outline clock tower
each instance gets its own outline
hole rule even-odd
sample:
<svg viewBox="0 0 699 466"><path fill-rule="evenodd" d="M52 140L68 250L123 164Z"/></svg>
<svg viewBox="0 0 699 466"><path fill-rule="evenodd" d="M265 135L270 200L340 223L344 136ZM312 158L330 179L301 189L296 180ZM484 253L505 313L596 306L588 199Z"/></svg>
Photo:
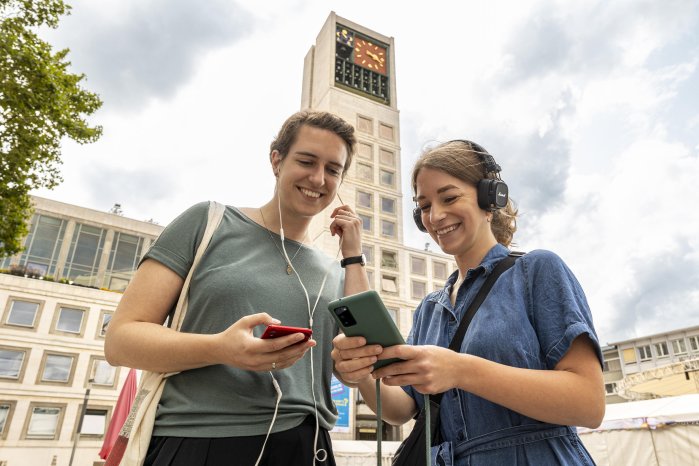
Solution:
<svg viewBox="0 0 699 466"><path fill-rule="evenodd" d="M363 222L363 251L367 259L366 268L371 288L377 290L404 337L408 335L412 322L412 313L422 298L429 292L443 287L449 273L456 268L452 258L439 253L407 247L403 244L403 220L399 126L396 86L394 40L333 13L329 16L304 60L301 108L329 111L342 117L354 126L358 143L352 165L339 190L342 201L352 206ZM341 417L331 436L337 440L375 440L377 433L376 417L353 388L344 398L335 400ZM328 234L329 214L340 203L336 200L323 214L315 217L311 225L311 238L317 238L314 245L333 257L338 253L338 239ZM399 441L410 429L410 424L399 428L383 423L382 439Z"/></svg>
<svg viewBox="0 0 699 466"><path fill-rule="evenodd" d="M369 256L375 261L381 259L377 243L395 248L395 263L398 257L398 249L402 244L402 206L399 135L399 113L397 107L394 67L394 40L339 16L333 12L329 16L304 60L302 99L301 107L333 112L355 126L358 143L352 165L339 191L341 199L354 207L364 223L364 242ZM334 255L337 251L337 238L321 234L316 245ZM327 214L315 217L311 228L312 238L320 235L324 227L327 231ZM370 279L380 280L374 273L375 269L369 267ZM328 213L339 204L335 202L328 209Z"/></svg>

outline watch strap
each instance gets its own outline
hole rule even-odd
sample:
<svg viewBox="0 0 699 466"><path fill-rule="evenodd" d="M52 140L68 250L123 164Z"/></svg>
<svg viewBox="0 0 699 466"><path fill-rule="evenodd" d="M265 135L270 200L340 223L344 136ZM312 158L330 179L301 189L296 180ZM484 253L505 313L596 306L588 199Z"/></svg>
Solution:
<svg viewBox="0 0 699 466"><path fill-rule="evenodd" d="M345 266L358 263L364 266L365 264L365 258L364 254L358 256L354 256L342 259L340 262L341 267L347 267Z"/></svg>

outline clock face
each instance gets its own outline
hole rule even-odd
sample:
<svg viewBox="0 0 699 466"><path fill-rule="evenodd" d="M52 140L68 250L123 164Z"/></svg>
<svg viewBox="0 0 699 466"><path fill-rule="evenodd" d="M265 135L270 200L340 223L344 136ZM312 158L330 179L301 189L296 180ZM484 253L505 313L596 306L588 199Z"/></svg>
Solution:
<svg viewBox="0 0 699 466"><path fill-rule="evenodd" d="M372 43L371 41L356 37L354 41L354 63L363 67L382 74L386 75L386 49L383 47Z"/></svg>
<svg viewBox="0 0 699 466"><path fill-rule="evenodd" d="M375 43L368 36L363 36L349 28L340 24L336 24L335 61L334 80L338 86L361 94L366 97L384 104L390 105L390 86L388 64L388 46Z"/></svg>

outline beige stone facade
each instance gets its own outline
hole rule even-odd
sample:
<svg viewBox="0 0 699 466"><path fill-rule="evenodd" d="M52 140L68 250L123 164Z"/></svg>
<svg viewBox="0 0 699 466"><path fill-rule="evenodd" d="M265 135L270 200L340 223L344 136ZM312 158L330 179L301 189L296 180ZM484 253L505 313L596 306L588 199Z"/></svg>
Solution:
<svg viewBox="0 0 699 466"><path fill-rule="evenodd" d="M121 292L107 290L110 284L120 290L131 278L135 266L123 268L120 264L133 264L162 230L161 226L46 199L34 197L35 212L30 233L25 240L25 252L1 261L4 271L23 269L22 275L0 274L0 465L68 465L73 454L73 465L80 466L101 464L98 455L111 414L128 370L110 366L103 357L104 330L121 297ZM89 396L80 437L76 438L77 426L88 388Z"/></svg>

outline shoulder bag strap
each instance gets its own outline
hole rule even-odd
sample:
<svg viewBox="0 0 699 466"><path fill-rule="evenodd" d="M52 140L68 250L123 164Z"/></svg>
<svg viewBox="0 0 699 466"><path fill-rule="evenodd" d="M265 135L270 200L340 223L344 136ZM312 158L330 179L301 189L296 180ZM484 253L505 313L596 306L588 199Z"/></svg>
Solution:
<svg viewBox="0 0 699 466"><path fill-rule="evenodd" d="M187 276L183 284L171 323L171 327L179 331L187 311L188 296L189 286L194 272L204 254L213 235L221 221L225 210L225 205L210 200L208 214L207 225L191 266Z"/></svg>

